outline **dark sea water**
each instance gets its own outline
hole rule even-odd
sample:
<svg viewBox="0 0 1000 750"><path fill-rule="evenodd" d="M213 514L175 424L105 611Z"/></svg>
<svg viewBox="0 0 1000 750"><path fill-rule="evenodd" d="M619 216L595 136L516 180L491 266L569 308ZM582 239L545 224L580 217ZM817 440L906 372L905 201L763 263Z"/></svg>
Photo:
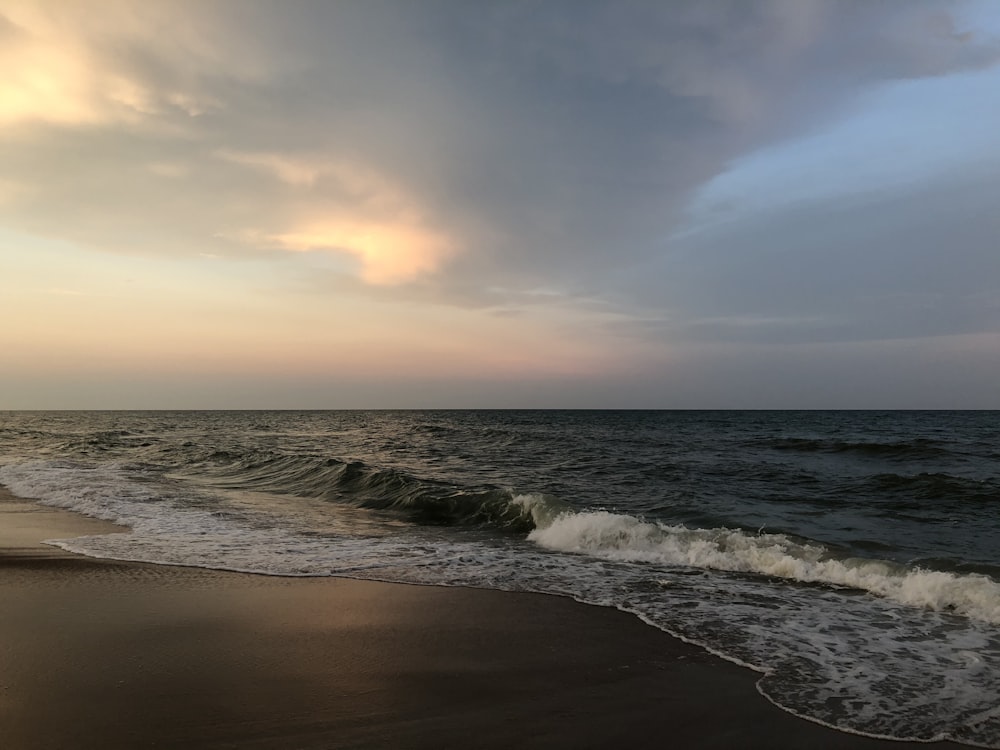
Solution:
<svg viewBox="0 0 1000 750"><path fill-rule="evenodd" d="M0 481L19 495L131 526L132 533L61 540L59 547L97 557L200 566L278 575L333 576L550 593L633 612L648 623L761 672L760 691L790 712L849 731L879 736L928 740L945 737L976 746L1000 747L1000 413L996 412L351 411L333 412L0 412Z"/></svg>

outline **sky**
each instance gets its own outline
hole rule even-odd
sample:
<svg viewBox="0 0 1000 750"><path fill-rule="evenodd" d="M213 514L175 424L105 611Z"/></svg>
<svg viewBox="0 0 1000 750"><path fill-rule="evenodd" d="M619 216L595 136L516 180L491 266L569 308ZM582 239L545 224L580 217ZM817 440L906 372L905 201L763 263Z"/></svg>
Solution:
<svg viewBox="0 0 1000 750"><path fill-rule="evenodd" d="M994 0L652 0L0 0L0 409L378 408L1000 408L1000 4Z"/></svg>

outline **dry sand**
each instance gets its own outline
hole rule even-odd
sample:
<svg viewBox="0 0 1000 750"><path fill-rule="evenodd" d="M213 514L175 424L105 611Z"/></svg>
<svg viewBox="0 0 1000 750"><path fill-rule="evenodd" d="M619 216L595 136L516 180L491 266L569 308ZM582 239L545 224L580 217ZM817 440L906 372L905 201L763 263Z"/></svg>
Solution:
<svg viewBox="0 0 1000 750"><path fill-rule="evenodd" d="M40 544L43 539L122 531L109 524L22 501L0 490L0 748L7 750L154 748L683 748L845 748L895 750L928 746L880 741L837 732L794 717L772 706L755 691L755 674L702 652L619 612L549 596L451 588L421 587L339 579L292 579L89 559Z"/></svg>

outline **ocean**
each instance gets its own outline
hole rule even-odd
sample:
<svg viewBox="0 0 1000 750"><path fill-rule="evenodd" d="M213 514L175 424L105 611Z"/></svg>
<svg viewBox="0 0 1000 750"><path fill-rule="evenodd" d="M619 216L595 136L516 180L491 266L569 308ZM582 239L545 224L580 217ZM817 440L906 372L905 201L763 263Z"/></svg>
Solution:
<svg viewBox="0 0 1000 750"><path fill-rule="evenodd" d="M632 612L648 624L760 672L759 691L779 707L813 721L869 736L920 740L949 739L975 746L1000 748L1000 412L690 411L200 411L196 412L0 412L0 481L17 495L132 527L131 533L52 541L64 549L96 557L293 576L339 576L419 584L541 592Z"/></svg>

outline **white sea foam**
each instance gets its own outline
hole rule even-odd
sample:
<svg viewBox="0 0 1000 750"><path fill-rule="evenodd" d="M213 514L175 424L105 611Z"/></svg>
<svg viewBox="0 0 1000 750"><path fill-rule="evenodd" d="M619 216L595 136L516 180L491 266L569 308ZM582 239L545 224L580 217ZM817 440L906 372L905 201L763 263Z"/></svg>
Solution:
<svg viewBox="0 0 1000 750"><path fill-rule="evenodd" d="M91 468L48 462L30 462L18 465L0 466L0 481L19 496L130 527L131 533L90 536L49 542L69 551L109 559L200 567L283 576L347 576L380 577L371 571L396 566L413 555L412 546L405 543L374 545L365 537L344 537L331 544L331 538L301 535L263 518L254 519L251 511L221 504L219 498L185 485L173 486L139 481L124 468L113 463Z"/></svg>
<svg viewBox="0 0 1000 750"><path fill-rule="evenodd" d="M829 551L817 544L800 543L782 534L751 534L731 529L695 529L648 522L633 516L598 511L562 514L531 532L529 539L548 549L585 554L612 560L680 565L724 571L761 574L808 583L819 583L860 589L908 605L956 613L994 624L1000 624L1000 584L989 577L977 574L960 575L947 572L910 568L887 561L857 558L839 559L830 556Z"/></svg>
<svg viewBox="0 0 1000 750"><path fill-rule="evenodd" d="M538 493L530 493L526 494L515 494L510 502L530 515L536 527L542 527L550 525L561 515L567 512L568 505L544 494Z"/></svg>

